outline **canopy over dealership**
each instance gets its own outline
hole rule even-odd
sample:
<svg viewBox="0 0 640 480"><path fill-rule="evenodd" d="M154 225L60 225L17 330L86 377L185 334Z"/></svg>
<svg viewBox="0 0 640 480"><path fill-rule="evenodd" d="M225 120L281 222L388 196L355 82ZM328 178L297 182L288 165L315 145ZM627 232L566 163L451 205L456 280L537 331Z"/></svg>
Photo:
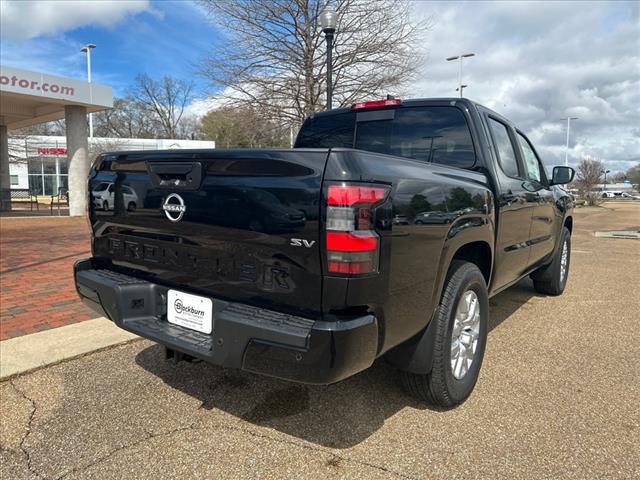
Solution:
<svg viewBox="0 0 640 480"><path fill-rule="evenodd" d="M113 107L113 96L111 87L87 82L4 66L0 67L0 210L7 210L11 209L11 190L9 161L10 163L8 132L10 130L64 118L66 126L66 150L68 170L69 202L69 213L73 216L84 215L86 210L87 194L86 179L89 171L87 114Z"/></svg>

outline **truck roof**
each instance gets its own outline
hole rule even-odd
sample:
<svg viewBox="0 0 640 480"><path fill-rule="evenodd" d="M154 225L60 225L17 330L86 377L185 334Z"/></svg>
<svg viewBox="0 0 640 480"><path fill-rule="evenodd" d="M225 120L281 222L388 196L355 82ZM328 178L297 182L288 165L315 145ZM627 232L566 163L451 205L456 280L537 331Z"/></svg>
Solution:
<svg viewBox="0 0 640 480"><path fill-rule="evenodd" d="M462 104L468 106L478 106L490 110L492 110L476 102L464 97L433 97L429 98L401 99L402 103L402 106L416 106L439 105L451 104L453 102L456 104ZM338 108L327 111L316 112L311 115L313 116L323 116L344 113L351 111L351 107L345 107L341 108ZM389 107L380 107L384 109Z"/></svg>

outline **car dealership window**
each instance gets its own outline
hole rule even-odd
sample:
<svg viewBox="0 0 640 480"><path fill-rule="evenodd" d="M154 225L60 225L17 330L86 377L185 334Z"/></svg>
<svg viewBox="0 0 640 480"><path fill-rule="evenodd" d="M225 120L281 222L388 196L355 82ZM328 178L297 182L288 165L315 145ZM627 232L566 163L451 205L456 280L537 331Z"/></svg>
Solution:
<svg viewBox="0 0 640 480"><path fill-rule="evenodd" d="M68 169L66 156L39 156L27 158L28 166L29 188L33 194L40 195L54 195L58 193L58 189L63 187L68 189Z"/></svg>

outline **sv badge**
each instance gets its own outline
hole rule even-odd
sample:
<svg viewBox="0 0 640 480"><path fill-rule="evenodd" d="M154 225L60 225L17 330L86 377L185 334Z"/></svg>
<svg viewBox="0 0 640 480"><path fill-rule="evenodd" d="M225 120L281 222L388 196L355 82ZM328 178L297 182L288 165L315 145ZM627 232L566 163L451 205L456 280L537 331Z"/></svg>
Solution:
<svg viewBox="0 0 640 480"><path fill-rule="evenodd" d="M291 238L290 241L290 246L301 247L311 248L316 242L317 241L309 241L305 239Z"/></svg>

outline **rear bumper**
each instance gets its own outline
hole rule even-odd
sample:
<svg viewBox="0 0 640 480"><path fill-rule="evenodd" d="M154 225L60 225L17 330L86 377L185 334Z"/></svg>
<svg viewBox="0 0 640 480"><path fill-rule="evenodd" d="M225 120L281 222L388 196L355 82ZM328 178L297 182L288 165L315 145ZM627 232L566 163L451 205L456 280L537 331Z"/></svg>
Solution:
<svg viewBox="0 0 640 480"><path fill-rule="evenodd" d="M240 369L303 383L326 384L337 382L369 367L377 356L378 328L376 318L372 315L346 319L334 318L329 321L320 321L212 298L214 311L213 333L205 334L168 323L166 317L167 287L109 270L96 268L92 259L78 261L74 267L76 288L83 302L94 310L115 322L119 327L162 344L171 349L191 355L213 364Z"/></svg>

